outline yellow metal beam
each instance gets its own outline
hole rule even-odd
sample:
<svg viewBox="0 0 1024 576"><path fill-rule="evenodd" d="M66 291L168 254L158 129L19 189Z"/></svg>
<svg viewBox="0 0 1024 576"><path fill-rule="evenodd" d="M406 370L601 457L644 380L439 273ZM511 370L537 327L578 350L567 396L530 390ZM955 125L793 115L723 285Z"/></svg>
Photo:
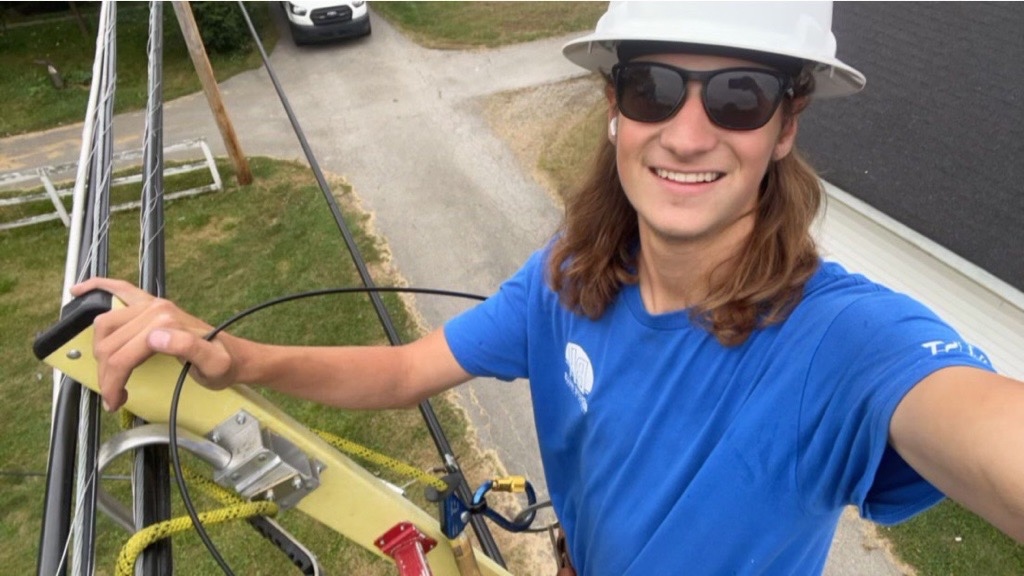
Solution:
<svg viewBox="0 0 1024 576"><path fill-rule="evenodd" d="M239 385L220 391L206 389L189 378L183 387L178 414L178 427L206 436L216 426L241 410L251 413L265 427L294 444L310 458L326 464L320 475L320 486L300 501L296 509L380 556L373 541L401 521L411 522L425 534L437 540L438 544L426 557L435 576L455 576L459 574L455 556L436 519L395 492L374 476L247 386ZM158 354L134 371L127 387L128 399L125 408L149 422L164 423L168 421L171 397L182 366L175 358ZM46 358L45 362L97 392L97 366L92 354L93 327L89 326ZM479 550L474 551L483 576L500 576L510 574Z"/></svg>

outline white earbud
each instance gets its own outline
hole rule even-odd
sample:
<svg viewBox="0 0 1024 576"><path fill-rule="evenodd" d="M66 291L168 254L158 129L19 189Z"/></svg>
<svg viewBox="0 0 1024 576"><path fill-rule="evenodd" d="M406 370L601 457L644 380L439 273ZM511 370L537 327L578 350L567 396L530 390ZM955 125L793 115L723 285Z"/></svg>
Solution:
<svg viewBox="0 0 1024 576"><path fill-rule="evenodd" d="M609 134L611 138L615 138L617 134L617 115L610 120L609 125Z"/></svg>

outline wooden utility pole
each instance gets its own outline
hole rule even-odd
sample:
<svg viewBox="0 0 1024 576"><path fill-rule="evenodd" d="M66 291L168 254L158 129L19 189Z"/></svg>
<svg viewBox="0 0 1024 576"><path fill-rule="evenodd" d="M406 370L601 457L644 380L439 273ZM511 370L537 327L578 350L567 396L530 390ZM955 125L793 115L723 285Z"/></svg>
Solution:
<svg viewBox="0 0 1024 576"><path fill-rule="evenodd" d="M190 56L219 129L227 152L235 168L237 181L243 186L252 183L252 176L247 159L242 151L232 124L225 107L189 3L187 0L172 2L176 17L183 34Z"/></svg>

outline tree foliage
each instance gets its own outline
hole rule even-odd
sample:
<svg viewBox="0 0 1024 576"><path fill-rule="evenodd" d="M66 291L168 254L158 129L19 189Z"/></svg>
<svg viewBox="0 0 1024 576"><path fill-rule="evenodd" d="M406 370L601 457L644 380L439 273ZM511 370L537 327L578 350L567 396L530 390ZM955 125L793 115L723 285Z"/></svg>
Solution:
<svg viewBox="0 0 1024 576"><path fill-rule="evenodd" d="M253 44L250 32L237 2L192 2L191 6L201 36L207 51L212 53L227 54L247 51ZM259 15L266 14L267 10L255 10L246 2L246 7L255 27L259 30L262 23Z"/></svg>

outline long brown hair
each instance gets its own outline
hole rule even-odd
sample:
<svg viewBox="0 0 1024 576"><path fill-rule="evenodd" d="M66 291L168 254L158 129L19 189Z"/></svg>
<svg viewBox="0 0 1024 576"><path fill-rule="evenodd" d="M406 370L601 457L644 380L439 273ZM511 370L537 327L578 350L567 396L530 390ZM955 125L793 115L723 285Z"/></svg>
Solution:
<svg viewBox="0 0 1024 576"><path fill-rule="evenodd" d="M805 284L817 268L818 253L809 229L822 201L823 190L815 173L794 148L786 157L771 163L762 181L756 211L754 227L743 248L727 263L731 270L729 275L712 274L713 282L704 302L692 308L693 317L715 335L723 345L732 346L744 342L755 328L782 322L799 300ZM624 284L636 283L636 250L639 240L638 216L626 197L617 173L615 147L603 135L589 177L567 201L564 219L554 240L548 265L549 282L567 308L592 318L600 317ZM798 75L794 86L794 95L783 102L784 121L791 121L807 106L814 81L806 72Z"/></svg>

